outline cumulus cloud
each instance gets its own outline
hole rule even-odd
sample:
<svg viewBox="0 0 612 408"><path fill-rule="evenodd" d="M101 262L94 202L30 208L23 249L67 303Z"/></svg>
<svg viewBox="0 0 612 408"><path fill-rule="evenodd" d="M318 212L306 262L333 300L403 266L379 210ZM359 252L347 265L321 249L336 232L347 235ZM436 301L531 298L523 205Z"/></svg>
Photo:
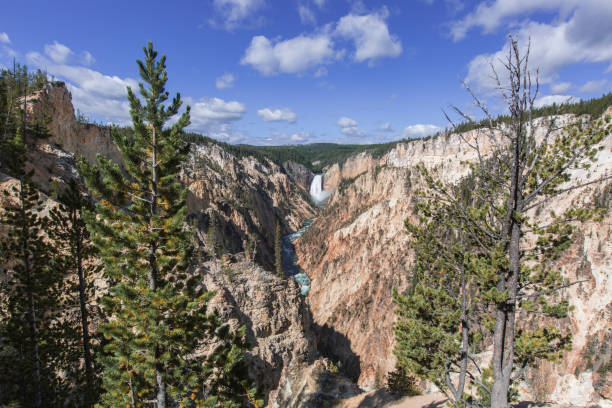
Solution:
<svg viewBox="0 0 612 408"><path fill-rule="evenodd" d="M337 125L343 128L352 127L358 126L358 122L348 117L345 116L338 118Z"/></svg>
<svg viewBox="0 0 612 408"><path fill-rule="evenodd" d="M52 44L48 44L44 46L44 51L47 56L54 62L58 64L62 64L66 63L69 56L74 53L66 46L56 41Z"/></svg>
<svg viewBox="0 0 612 408"><path fill-rule="evenodd" d="M124 124L129 118L129 108L126 98L127 93L126 86L137 89L137 81L131 78L123 78L103 74L99 72L82 66L72 65L66 63L69 57L75 53L66 46L56 42L44 46L46 56L36 52L30 52L26 54L26 62L31 65L46 70L49 74L66 81L68 89L72 92L74 106L84 113L100 116L111 122Z"/></svg>
<svg viewBox="0 0 612 408"><path fill-rule="evenodd" d="M225 122L238 120L243 117L246 112L246 106L238 101L226 101L222 99L214 97L210 98L206 97L198 100L197 101L189 98L185 98L186 102L191 105L191 121L194 126L203 126L215 122Z"/></svg>
<svg viewBox="0 0 612 408"><path fill-rule="evenodd" d="M222 19L222 26L228 30L232 30L236 28L249 18L264 5L264 0L214 0L213 5L220 18ZM214 26L219 24L214 20L210 20L211 24Z"/></svg>
<svg viewBox="0 0 612 408"><path fill-rule="evenodd" d="M127 95L126 87L129 86L136 90L138 81L130 78L122 78L115 76L109 76L85 67L63 64L57 64L47 59L37 52L31 52L26 55L27 62L38 67L46 68L48 73L66 79L85 91L104 97L116 99L123 98Z"/></svg>
<svg viewBox="0 0 612 408"><path fill-rule="evenodd" d="M612 21L612 2L605 0L584 0L576 3L575 8L572 1L548 0L537 4L548 4L549 8L558 11L558 16L549 24L527 20L518 25L515 36L522 50L526 50L529 40L531 44L529 64L532 70L540 68L540 83L550 83L556 81L561 70L570 65L578 63L612 63L612 25L608 22ZM482 90L491 90L494 86L494 82L491 78L490 62L502 77L505 73L502 62L508 55L509 45L507 41L503 48L492 54L483 54L476 57L469 63L467 79ZM521 6L512 15L531 12L542 9L542 7ZM506 0L498 0L490 5L506 4ZM537 2L515 2L520 4Z"/></svg>
<svg viewBox="0 0 612 408"><path fill-rule="evenodd" d="M557 105L567 103L571 103L580 101L580 98L576 98L572 96L566 95L548 95L537 98L533 105L537 108L550 105L557 104Z"/></svg>
<svg viewBox="0 0 612 408"><path fill-rule="evenodd" d="M341 133L347 136L362 137L366 135L366 132L358 128L358 122L346 116L341 116L338 120L336 124L341 128Z"/></svg>
<svg viewBox="0 0 612 408"><path fill-rule="evenodd" d="M367 135L367 132L364 131L355 126L351 126L347 127L343 127L341 130L341 133L347 136L362 137Z"/></svg>
<svg viewBox="0 0 612 408"><path fill-rule="evenodd" d="M435 125L429 124L417 124L411 125L406 127L403 132L402 136L405 138L421 138L432 135L442 130L443 129Z"/></svg>
<svg viewBox="0 0 612 408"><path fill-rule="evenodd" d="M554 84L550 86L550 90L555 94L562 94L566 92L571 88L572 84L569 82L559 82L561 83Z"/></svg>
<svg viewBox="0 0 612 408"><path fill-rule="evenodd" d="M264 75L272 75L280 73L300 73L342 58L347 52L346 44L353 43L355 48L353 59L357 62L373 61L385 57L398 57L402 52L402 45L400 40L390 33L386 21L389 12L384 7L381 11L368 14L359 14L351 13L341 18L337 24L329 24L312 34L304 34L288 39L270 39L261 35L253 37L241 61L242 65L250 65ZM300 3L299 10L303 22L314 22L314 16L312 10ZM319 76L320 70L314 75Z"/></svg>
<svg viewBox="0 0 612 408"><path fill-rule="evenodd" d="M224 73L222 76L217 78L216 81L216 88L219 89L224 89L233 87L235 81L235 77L230 73Z"/></svg>
<svg viewBox="0 0 612 408"><path fill-rule="evenodd" d="M74 106L81 112L91 115L96 115L104 118L107 122L111 122L118 125L130 125L129 104L126 98L113 98L103 97L71 83L67 83L67 88L71 93Z"/></svg>
<svg viewBox="0 0 612 408"><path fill-rule="evenodd" d="M582 87L581 85L580 91L587 93L595 93L599 92L602 93L607 89L608 81L609 80L603 79L601 80L594 80L586 82Z"/></svg>
<svg viewBox="0 0 612 408"><path fill-rule="evenodd" d="M3 32L0 32L0 43L7 44L11 44L11 41L7 33Z"/></svg>
<svg viewBox="0 0 612 408"><path fill-rule="evenodd" d="M84 65L91 65L95 63L95 59L91 53L87 51L84 51L82 54L81 60Z"/></svg>
<svg viewBox="0 0 612 408"><path fill-rule="evenodd" d="M299 132L291 133L273 132L271 137L267 137L262 140L263 144L270 145L298 144L303 144L311 142L313 137L313 134L307 131L301 131Z"/></svg>
<svg viewBox="0 0 612 408"><path fill-rule="evenodd" d="M245 135L236 131L232 128L233 123L243 118L246 113L247 109L243 103L236 101L226 101L220 98L214 97L204 97L196 100L186 96L185 103L191 106L191 124L188 128L193 131L201 132L216 139L227 141L232 143L245 140Z"/></svg>
<svg viewBox="0 0 612 408"><path fill-rule="evenodd" d="M302 4L298 4L298 11L301 23L304 24L316 24L316 19L314 14L312 10L306 6Z"/></svg>
<svg viewBox="0 0 612 408"><path fill-rule="evenodd" d="M258 115L263 118L264 121L269 122L283 122L294 123L297 117L295 113L288 108L276 109L265 108L257 111Z"/></svg>
<svg viewBox="0 0 612 408"><path fill-rule="evenodd" d="M335 54L331 38L325 34L319 34L311 36L302 35L283 41L272 41L264 36L254 36L241 61L242 65L250 65L264 75L273 75L279 73L299 73L321 64L325 63L333 59Z"/></svg>
<svg viewBox="0 0 612 408"><path fill-rule="evenodd" d="M469 30L475 27L481 27L484 33L490 33L497 29L510 19L538 11L553 11L560 10L565 14L571 9L585 0L550 0L528 1L506 0L493 0L495 1L481 2L474 11L468 14L463 18L452 23L451 28L451 35L455 41L463 39Z"/></svg>
<svg viewBox="0 0 612 408"><path fill-rule="evenodd" d="M358 15L350 14L341 18L336 29L338 34L353 41L356 49L354 57L355 61L360 62L386 57L398 57L402 52L402 45L400 40L396 37L390 34L386 21L389 13L384 8L381 12L363 15Z"/></svg>
<svg viewBox="0 0 612 408"><path fill-rule="evenodd" d="M585 0L579 7L564 20L560 19L551 24L528 21L521 25L516 36L522 50L526 50L527 44L531 39L530 60L530 66L533 71L538 66L540 70L540 82L545 83L555 81L560 70L569 65L577 63L591 63L612 62L612 25L608 23L612 20L612 2L597 0ZM477 56L469 63L467 79L484 89L493 87L493 82L490 77L490 61L494 64L498 73L504 74L502 62L508 55L509 46L507 42L501 50L493 54L485 54Z"/></svg>
<svg viewBox="0 0 612 408"><path fill-rule="evenodd" d="M81 66L55 62L67 60L62 55L68 56L74 54L69 48L61 44L54 43L45 48L45 55L35 52L31 52L26 55L27 63L36 67L46 69L49 74L65 81L72 95L74 106L82 112L115 124L130 125L129 106L126 89L127 85L137 92L138 82L134 79L109 75ZM202 98L197 100L186 96L183 101L191 106L191 121L190 130L205 132L210 136L224 141L234 142L245 141L245 136L241 133L232 130L231 124L243 117L246 112L246 105L236 101L228 101L218 98ZM83 63L87 62L88 58L80 58L78 62Z"/></svg>

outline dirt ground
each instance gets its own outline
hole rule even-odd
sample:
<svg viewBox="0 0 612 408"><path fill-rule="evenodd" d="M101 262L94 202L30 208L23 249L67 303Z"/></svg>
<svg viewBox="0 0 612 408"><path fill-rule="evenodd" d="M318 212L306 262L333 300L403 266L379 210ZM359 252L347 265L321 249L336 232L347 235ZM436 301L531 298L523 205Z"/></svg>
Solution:
<svg viewBox="0 0 612 408"><path fill-rule="evenodd" d="M424 408L441 408L446 400L445 395L438 393L409 397L398 398L389 394L383 388L359 395L346 400L339 404L338 408Z"/></svg>

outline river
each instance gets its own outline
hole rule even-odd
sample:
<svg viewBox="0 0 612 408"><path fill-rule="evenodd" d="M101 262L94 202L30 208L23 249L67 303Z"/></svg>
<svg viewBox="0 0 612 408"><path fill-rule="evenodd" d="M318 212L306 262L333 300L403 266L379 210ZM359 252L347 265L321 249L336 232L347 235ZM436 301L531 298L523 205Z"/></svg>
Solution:
<svg viewBox="0 0 612 408"><path fill-rule="evenodd" d="M282 265L286 275L294 278L301 287L301 291L302 295L306 295L310 289L310 285L311 281L306 273L302 271L298 264L298 260L293 242L305 233L312 224L313 218L303 221L300 229L294 233L285 236L281 238L282 256ZM310 190L310 195L317 206L323 207L329 198L330 194L323 189L323 180L322 175L315 175L311 183Z"/></svg>

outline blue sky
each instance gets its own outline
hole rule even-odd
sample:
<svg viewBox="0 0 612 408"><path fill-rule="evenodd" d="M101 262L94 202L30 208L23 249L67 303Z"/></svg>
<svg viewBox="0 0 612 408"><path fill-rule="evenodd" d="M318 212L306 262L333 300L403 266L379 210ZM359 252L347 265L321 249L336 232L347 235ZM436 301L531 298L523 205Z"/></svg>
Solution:
<svg viewBox="0 0 612 408"><path fill-rule="evenodd" d="M142 57L142 47L149 39L167 58L170 92L179 92L192 107L192 130L230 143L291 144L327 141L343 143L376 143L431 134L448 125L441 110L454 103L469 112L477 112L458 78L465 79L496 110L501 109L489 79L491 60L497 66L507 50L507 35L512 32L523 45L531 38L531 67L540 67L540 104L597 96L612 89L612 0L491 0L485 1L429 0L362 1L340 0L227 0L185 1L176 6L157 0L103 1L31 1L26 9L18 2L3 3L0 19L0 66L11 66L13 58L33 68L46 69L48 73L67 82L76 107L91 118L103 122L130 124L124 86L137 84L138 73L135 60Z"/></svg>

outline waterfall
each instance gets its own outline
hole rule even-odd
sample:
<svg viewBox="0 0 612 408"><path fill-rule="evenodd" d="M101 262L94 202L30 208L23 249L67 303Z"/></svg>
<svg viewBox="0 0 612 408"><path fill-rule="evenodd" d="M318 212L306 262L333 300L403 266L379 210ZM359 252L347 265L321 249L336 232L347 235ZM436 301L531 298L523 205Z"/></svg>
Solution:
<svg viewBox="0 0 612 408"><path fill-rule="evenodd" d="M311 183L310 190L310 195L313 200L317 205L322 206L326 201L329 197L330 193L323 189L323 180L322 175L318 174L320 175L315 175Z"/></svg>

